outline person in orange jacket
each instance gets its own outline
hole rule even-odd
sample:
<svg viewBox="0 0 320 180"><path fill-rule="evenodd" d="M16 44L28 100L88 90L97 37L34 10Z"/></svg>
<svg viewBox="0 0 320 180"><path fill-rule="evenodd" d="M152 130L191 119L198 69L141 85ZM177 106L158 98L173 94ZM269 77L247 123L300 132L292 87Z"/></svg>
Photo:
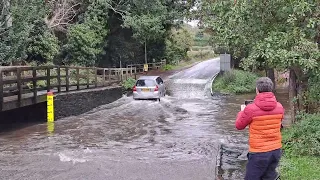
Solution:
<svg viewBox="0 0 320 180"><path fill-rule="evenodd" d="M236 120L235 125L238 130L242 130L249 126L249 151L247 155L248 159L246 170L245 180L273 180L278 178L279 176L276 170L282 154L282 138L280 130L282 125L282 120L284 116L284 107L277 101L273 91L273 83L270 78L262 77L256 81L256 92L257 94L254 100L251 104L241 106L241 110L238 114Z"/></svg>

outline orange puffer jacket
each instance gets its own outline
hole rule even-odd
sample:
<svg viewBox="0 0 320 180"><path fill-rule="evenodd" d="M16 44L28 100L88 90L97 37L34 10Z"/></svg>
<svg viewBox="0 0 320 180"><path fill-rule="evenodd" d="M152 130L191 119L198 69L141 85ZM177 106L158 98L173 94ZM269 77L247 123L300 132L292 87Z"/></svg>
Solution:
<svg viewBox="0 0 320 180"><path fill-rule="evenodd" d="M236 123L236 129L240 130L244 129L249 124L249 152L268 152L282 147L281 139L282 140L280 129L282 120L284 116L284 109L282 105L278 102L272 92L264 92L257 95L253 103L246 106L244 110L239 112L237 116Z"/></svg>

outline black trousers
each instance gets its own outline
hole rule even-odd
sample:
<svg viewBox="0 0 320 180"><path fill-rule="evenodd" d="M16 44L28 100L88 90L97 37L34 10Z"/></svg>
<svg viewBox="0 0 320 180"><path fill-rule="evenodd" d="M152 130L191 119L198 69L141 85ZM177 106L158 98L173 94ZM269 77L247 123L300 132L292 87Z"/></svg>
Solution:
<svg viewBox="0 0 320 180"><path fill-rule="evenodd" d="M247 155L248 159L248 162L246 168L246 173L245 180L274 180L278 177L278 173L276 171L276 167L278 166L282 153L281 149L277 149L269 152L257 153L250 153L250 151Z"/></svg>

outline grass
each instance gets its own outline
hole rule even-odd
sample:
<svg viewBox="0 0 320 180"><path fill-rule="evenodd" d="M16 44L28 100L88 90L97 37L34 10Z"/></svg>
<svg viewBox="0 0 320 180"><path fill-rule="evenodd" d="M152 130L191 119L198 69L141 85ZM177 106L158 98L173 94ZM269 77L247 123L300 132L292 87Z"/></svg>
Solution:
<svg viewBox="0 0 320 180"><path fill-rule="evenodd" d="M286 129L282 132L283 138L283 145L284 155L281 160L280 165L280 173L282 179L295 180L320 180L320 168L319 164L320 160L320 114L298 114L297 117L298 122L291 127Z"/></svg>
<svg viewBox="0 0 320 180"><path fill-rule="evenodd" d="M280 171L281 179L290 180L320 180L320 173L319 175L320 169L319 163L320 161L320 157L310 156L293 157L289 157L283 156L280 163Z"/></svg>
<svg viewBox="0 0 320 180"><path fill-rule="evenodd" d="M239 94L255 92L255 82L258 77L259 76L255 74L250 72L239 70L232 70L229 72L225 72L222 76L218 76L213 83L212 88L213 86L213 91L214 91L226 94Z"/></svg>

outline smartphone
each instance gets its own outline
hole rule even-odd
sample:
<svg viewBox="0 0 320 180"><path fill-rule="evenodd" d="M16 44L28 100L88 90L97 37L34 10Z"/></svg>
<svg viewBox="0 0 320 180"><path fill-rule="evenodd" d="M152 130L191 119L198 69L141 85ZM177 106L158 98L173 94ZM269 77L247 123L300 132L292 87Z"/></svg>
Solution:
<svg viewBox="0 0 320 180"><path fill-rule="evenodd" d="M254 100L245 100L245 103L243 103L247 106L249 104L253 103Z"/></svg>

